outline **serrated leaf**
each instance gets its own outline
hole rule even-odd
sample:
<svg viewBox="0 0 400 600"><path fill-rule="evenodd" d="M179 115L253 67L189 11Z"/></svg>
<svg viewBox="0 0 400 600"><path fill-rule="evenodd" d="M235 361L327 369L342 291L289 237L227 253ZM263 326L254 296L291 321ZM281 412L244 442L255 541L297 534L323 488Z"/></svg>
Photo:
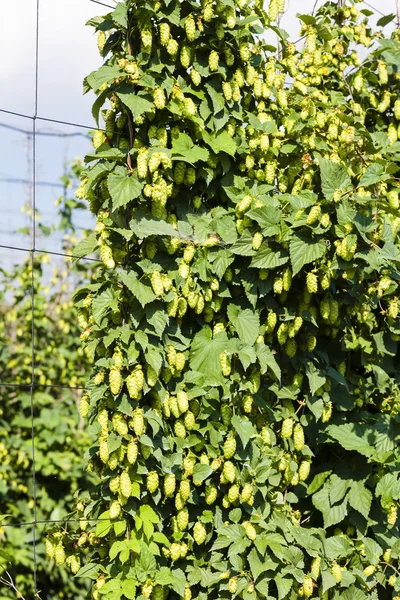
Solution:
<svg viewBox="0 0 400 600"><path fill-rule="evenodd" d="M367 440L363 439L365 429L360 425L352 423L346 423L342 425L329 425L326 431L328 435L335 440L345 449L351 451L356 451L365 456L370 457L374 452L374 448L370 446Z"/></svg>
<svg viewBox="0 0 400 600"><path fill-rule="evenodd" d="M138 220L132 219L130 223L130 226L133 232L137 235L139 239L144 239L152 235L157 235L161 236L163 235L171 237L179 237L178 232L170 225L164 221L159 221L155 219L147 219L143 218Z"/></svg>
<svg viewBox="0 0 400 600"><path fill-rule="evenodd" d="M203 134L203 138L206 143L211 147L215 154L219 154L220 152L224 152L232 156L234 156L236 152L237 148L235 140L225 131L223 131L214 136L204 132Z"/></svg>
<svg viewBox="0 0 400 600"><path fill-rule="evenodd" d="M130 201L140 197L143 185L134 175L128 177L126 170L122 167L117 167L114 172L109 175L107 179L107 184L112 200L113 210L127 205Z"/></svg>
<svg viewBox="0 0 400 600"><path fill-rule="evenodd" d="M95 233L89 235L85 238L80 241L73 249L73 256L80 258L85 257L91 254L95 251L98 246L97 238Z"/></svg>
<svg viewBox="0 0 400 600"><path fill-rule="evenodd" d="M203 464L197 463L199 464L195 464L193 472L193 479L200 481L204 481L206 479L211 475L213 471L209 465Z"/></svg>
<svg viewBox="0 0 400 600"><path fill-rule="evenodd" d="M343 166L327 159L319 158L319 165L321 173L321 186L324 196L329 200L333 200L334 193L338 190L342 190L342 193L350 190L352 186L351 180Z"/></svg>
<svg viewBox="0 0 400 600"><path fill-rule="evenodd" d="M304 265L311 263L322 257L325 254L327 246L323 240L314 240L310 237L303 234L294 234L290 242L289 248L290 252L290 258L294 276L302 269Z"/></svg>
<svg viewBox="0 0 400 600"><path fill-rule="evenodd" d="M132 89L125 90L118 90L117 95L124 104L131 110L134 120L141 116L147 111L151 110L153 106L153 100L149 94L143 93L136 94L132 93Z"/></svg>
<svg viewBox="0 0 400 600"><path fill-rule="evenodd" d="M291 579L285 578L279 575L276 575L274 579L278 592L278 600L282 600L283 598L287 597L291 589L293 584L293 580Z"/></svg>
<svg viewBox="0 0 400 600"><path fill-rule="evenodd" d="M213 338L211 328L207 325L195 335L192 342L190 350L190 365L192 369L203 373L212 372L221 373L220 358L220 354L223 353L226 348L228 342L226 334L223 333L219 334Z"/></svg>
<svg viewBox="0 0 400 600"><path fill-rule="evenodd" d="M100 293L95 296L92 303L92 312L95 322L99 323L101 319L107 312L111 310L115 310L118 306L112 290L108 287Z"/></svg>
<svg viewBox="0 0 400 600"><path fill-rule="evenodd" d="M122 271L118 273L119 278L135 297L141 305L143 307L156 299L156 297L152 290L150 286L144 284L138 280L137 275L134 271L126 272L128 271Z"/></svg>
<svg viewBox="0 0 400 600"><path fill-rule="evenodd" d="M259 361L261 369L261 373L263 374L267 372L269 367L279 381L281 378L281 370L272 352L269 347L263 344L256 344L256 351L257 357Z"/></svg>
<svg viewBox="0 0 400 600"><path fill-rule="evenodd" d="M253 345L259 333L260 323L258 314L249 309L242 310L237 306L233 304L229 304L227 310L228 317L233 327L241 340L246 344Z"/></svg>
<svg viewBox="0 0 400 600"><path fill-rule="evenodd" d="M274 269L288 263L289 257L286 251L280 248L276 250L272 249L267 242L264 242L259 249L256 254L253 258L250 266L254 268Z"/></svg>
<svg viewBox="0 0 400 600"><path fill-rule="evenodd" d="M101 568L99 564L93 563L87 563L81 567L79 571L75 574L74 578L88 578L94 580L96 580L98 576L100 569Z"/></svg>
<svg viewBox="0 0 400 600"><path fill-rule="evenodd" d="M364 173L361 178L359 185L363 187L367 187L389 178L389 176L384 174L385 169L381 164L377 163L372 163L374 164L369 165Z"/></svg>
<svg viewBox="0 0 400 600"><path fill-rule="evenodd" d="M352 508L360 513L367 519L369 515L372 503L373 496L370 490L367 489L362 481L354 481L352 484L350 494L349 492L348 499L349 503Z"/></svg>
<svg viewBox="0 0 400 600"><path fill-rule="evenodd" d="M244 449L252 437L257 434L256 430L250 421L243 418L237 415L232 418L232 425L241 440Z"/></svg>

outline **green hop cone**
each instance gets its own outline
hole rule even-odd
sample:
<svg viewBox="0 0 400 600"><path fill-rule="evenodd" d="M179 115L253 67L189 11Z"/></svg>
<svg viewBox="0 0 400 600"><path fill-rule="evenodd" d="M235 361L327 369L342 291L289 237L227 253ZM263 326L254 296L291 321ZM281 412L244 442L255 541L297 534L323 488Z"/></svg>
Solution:
<svg viewBox="0 0 400 600"><path fill-rule="evenodd" d="M127 435L128 431L128 426L124 417L121 413L114 413L112 420L114 430L121 436L123 436Z"/></svg>
<svg viewBox="0 0 400 600"><path fill-rule="evenodd" d="M222 404L221 409L221 415L222 421L225 426L225 427L229 427L231 423L231 420L233 415L231 407L227 404Z"/></svg>
<svg viewBox="0 0 400 600"><path fill-rule="evenodd" d="M255 527L249 522L247 521L243 523L242 524L245 530L246 535L250 540L255 541L255 540L257 537L257 533Z"/></svg>
<svg viewBox="0 0 400 600"><path fill-rule="evenodd" d="M257 251L261 246L263 241L263 234L262 236L261 232L256 232L253 237L252 244L252 248Z"/></svg>
<svg viewBox="0 0 400 600"><path fill-rule="evenodd" d="M190 411L189 411L185 414L184 419L184 425L188 431L189 431L193 430L196 424L194 413Z"/></svg>
<svg viewBox="0 0 400 600"><path fill-rule="evenodd" d="M184 423L182 419L178 419L174 424L174 432L175 436L182 439L186 437L186 429Z"/></svg>
<svg viewBox="0 0 400 600"><path fill-rule="evenodd" d="M281 433L281 437L285 439L289 439L292 435L293 431L293 419L289 417L284 420L282 424Z"/></svg>
<svg viewBox="0 0 400 600"><path fill-rule="evenodd" d="M331 418L333 410L333 406L331 401L328 401L328 402L324 404L321 417L321 422L324 423L328 423Z"/></svg>
<svg viewBox="0 0 400 600"><path fill-rule="evenodd" d="M124 498L128 498L131 496L132 490L132 485L129 474L127 471L123 471L120 476L120 490L121 494Z"/></svg>
<svg viewBox="0 0 400 600"><path fill-rule="evenodd" d="M224 459L229 459L233 457L236 451L237 444L235 438L231 435L225 440L223 448Z"/></svg>
<svg viewBox="0 0 400 600"><path fill-rule="evenodd" d="M109 484L109 488L111 492L115 494L116 493L119 491L120 485L120 479L119 475L110 479Z"/></svg>
<svg viewBox="0 0 400 600"><path fill-rule="evenodd" d="M164 292L163 280L162 277L161 273L158 271L153 271L151 275L151 284L154 294L158 297L162 296Z"/></svg>
<svg viewBox="0 0 400 600"><path fill-rule="evenodd" d="M139 408L136 408L133 413L132 420L132 428L134 432L137 437L141 436L145 431L145 423L143 413L143 409Z"/></svg>
<svg viewBox="0 0 400 600"><path fill-rule="evenodd" d="M199 521L197 521L194 526L193 531L193 537L196 543L196 544L201 545L205 542L207 534L206 528L205 528L204 524Z"/></svg>
<svg viewBox="0 0 400 600"><path fill-rule="evenodd" d="M110 519L116 519L120 516L121 512L121 505L119 501L117 500L113 500L110 505L109 512Z"/></svg>
<svg viewBox="0 0 400 600"><path fill-rule="evenodd" d="M172 474L167 474L164 478L164 495L166 498L171 497L174 495L176 487L176 479L175 474L171 473Z"/></svg>
<svg viewBox="0 0 400 600"><path fill-rule="evenodd" d="M253 406L253 398L251 394L246 394L243 396L242 403L243 411L248 414L251 413Z"/></svg>
<svg viewBox="0 0 400 600"><path fill-rule="evenodd" d="M340 583L342 580L342 570L341 566L334 561L331 571L337 583Z"/></svg>
<svg viewBox="0 0 400 600"><path fill-rule="evenodd" d="M253 488L252 484L248 483L246 483L243 488L241 492L240 499L242 503L248 503L251 498L252 498L253 494Z"/></svg>
<svg viewBox="0 0 400 600"><path fill-rule="evenodd" d="M85 419L88 415L90 406L90 398L89 394L84 394L81 398L79 406L79 410L80 416Z"/></svg>
<svg viewBox="0 0 400 600"><path fill-rule="evenodd" d="M185 479L183 479L180 483L179 489L179 493L183 501L185 502L189 499L190 495L190 484L189 480Z"/></svg>
<svg viewBox="0 0 400 600"><path fill-rule="evenodd" d="M315 223L319 220L321 213L321 207L320 205L316 205L311 208L311 209L307 218L307 225L311 225Z"/></svg>
<svg viewBox="0 0 400 600"><path fill-rule="evenodd" d="M301 481L306 481L309 475L310 472L311 462L306 460L301 462L299 468L298 473L300 482Z"/></svg>
<svg viewBox="0 0 400 600"><path fill-rule="evenodd" d="M219 62L219 56L218 52L213 50L210 54L209 57L208 62L210 70L214 72L218 70Z"/></svg>
<svg viewBox="0 0 400 600"><path fill-rule="evenodd" d="M194 40L196 36L196 26L194 18L192 14L189 14L185 21L185 28L187 39L190 41L194 41Z"/></svg>
<svg viewBox="0 0 400 600"><path fill-rule="evenodd" d="M318 289L318 280L317 276L313 273L309 272L311 273L307 273L306 278L306 284L308 292L311 294L317 293Z"/></svg>
<svg viewBox="0 0 400 600"><path fill-rule="evenodd" d="M305 598L309 598L312 596L313 592L313 580L310 576L306 576L303 581L303 586L304 596Z"/></svg>
<svg viewBox="0 0 400 600"><path fill-rule="evenodd" d="M220 363L222 372L225 377L229 377L231 373L231 362L229 357L226 351L220 354Z"/></svg>
<svg viewBox="0 0 400 600"><path fill-rule="evenodd" d="M209 484L211 485L206 486L205 493L205 500L207 505L213 505L216 500L218 494L218 490L216 486L213 484Z"/></svg>
<svg viewBox="0 0 400 600"><path fill-rule="evenodd" d="M223 474L226 480L231 483L234 483L236 476L234 464L230 461L228 460L224 463L223 470Z"/></svg>
<svg viewBox="0 0 400 600"><path fill-rule="evenodd" d="M232 503L236 502L239 498L240 493L240 489L238 484L234 484L229 487L228 494L228 499L230 503Z"/></svg>
<svg viewBox="0 0 400 600"><path fill-rule="evenodd" d="M146 483L147 490L151 493L155 493L157 490L159 486L159 477L157 472L156 471L152 471L147 474Z"/></svg>
<svg viewBox="0 0 400 600"><path fill-rule="evenodd" d="M178 530L183 531L187 529L189 522L189 512L186 506L178 512L177 516L177 520Z"/></svg>
<svg viewBox="0 0 400 600"><path fill-rule="evenodd" d="M234 594L236 592L238 585L238 581L237 577L231 577L228 582L228 591L232 594Z"/></svg>
<svg viewBox="0 0 400 600"><path fill-rule="evenodd" d="M65 564L66 559L66 555L64 547L61 542L55 547L54 554L54 559L56 564L60 566L64 564Z"/></svg>
<svg viewBox="0 0 400 600"><path fill-rule="evenodd" d="M313 560L311 564L311 574L315 580L319 579L321 567L321 558L322 557L318 556L313 559Z"/></svg>
<svg viewBox="0 0 400 600"><path fill-rule="evenodd" d="M302 450L305 444L305 440L304 431L302 426L300 423L296 423L294 427L293 434L293 441L295 450L300 451Z"/></svg>
<svg viewBox="0 0 400 600"><path fill-rule="evenodd" d="M136 440L132 439L130 439L132 440L128 443L126 456L128 461L131 465L135 464L138 454L138 446Z"/></svg>
<svg viewBox="0 0 400 600"><path fill-rule="evenodd" d="M122 386L122 378L121 374L120 369L116 368L117 367L112 367L109 375L110 389L111 393L115 396L119 394L121 390Z"/></svg>
<svg viewBox="0 0 400 600"><path fill-rule="evenodd" d="M181 545L177 543L173 543L172 545L171 543L170 552L171 560L174 562L180 559L181 557Z"/></svg>

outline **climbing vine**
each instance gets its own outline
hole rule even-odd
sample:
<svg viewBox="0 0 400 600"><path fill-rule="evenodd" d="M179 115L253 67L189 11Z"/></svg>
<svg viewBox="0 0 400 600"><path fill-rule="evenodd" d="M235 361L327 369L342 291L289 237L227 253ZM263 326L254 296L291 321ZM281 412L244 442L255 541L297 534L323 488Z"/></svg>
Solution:
<svg viewBox="0 0 400 600"><path fill-rule="evenodd" d="M48 553L59 564L68 560L73 574L93 580L91 598L213 599L234 598L353 600L399 598L399 402L398 317L400 104L398 99L400 56L399 30L387 37L382 30L393 18L383 18L372 30L368 11L327 1L315 15L300 15L302 40L295 45L276 23L285 2L271 0L266 13L260 0L163 0L155 3L126 0L105 16L92 19L104 64L84 80L85 91L95 91L94 117L106 121L95 133L77 196L87 200L98 221L94 232L74 249L80 257L98 249L104 265L96 283L77 288L74 298L94 367L80 411L98 437L88 456L88 469L97 473L101 482L78 501L77 512L84 520L100 519L90 527L51 530L47 539ZM279 37L280 52L263 41L267 28Z"/></svg>

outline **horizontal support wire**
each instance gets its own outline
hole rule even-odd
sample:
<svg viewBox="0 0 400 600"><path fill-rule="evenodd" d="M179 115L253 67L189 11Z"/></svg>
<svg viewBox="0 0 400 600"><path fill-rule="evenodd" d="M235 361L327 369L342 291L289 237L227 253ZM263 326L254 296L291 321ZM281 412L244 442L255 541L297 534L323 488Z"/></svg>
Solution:
<svg viewBox="0 0 400 600"><path fill-rule="evenodd" d="M65 133L59 132L52 132L36 131L36 135L39 135L49 137L58 137L65 138L74 137L78 136L87 138L87 135L80 132ZM33 131L23 129L0 122L0 127L13 131L27 135L32 135ZM24 117L29 118L33 119L33 117Z"/></svg>
<svg viewBox="0 0 400 600"><path fill-rule="evenodd" d="M71 386L67 386L55 384L47 384L33 383L19 384L3 382L0 382L0 387L5 387L22 388L28 390L32 388L49 389L60 389L88 391L90 389L85 387Z"/></svg>
<svg viewBox="0 0 400 600"><path fill-rule="evenodd" d="M42 249L34 248L30 249L6 245L4 244L0 244L0 248L18 251L29 253L39 253L46 254L79 260L89 261L94 262L100 262L100 260L95 258L85 257L80 257L72 254L68 254Z"/></svg>
<svg viewBox="0 0 400 600"><path fill-rule="evenodd" d="M66 517L65 519L51 520L38 520L29 522L2 523L2 528L21 527L34 527L38 525L41 525L50 523L54 524L61 523L79 523L82 521L87 521L88 523L97 522L113 522L111 523L123 522L126 520L122 518L117 518L113 519L109 518L88 518L83 515L81 519L70 519Z"/></svg>

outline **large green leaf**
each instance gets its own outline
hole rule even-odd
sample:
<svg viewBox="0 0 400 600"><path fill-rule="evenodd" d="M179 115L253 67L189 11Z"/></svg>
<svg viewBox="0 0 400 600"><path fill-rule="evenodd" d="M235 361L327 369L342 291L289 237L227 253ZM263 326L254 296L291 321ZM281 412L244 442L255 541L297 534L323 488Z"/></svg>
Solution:
<svg viewBox="0 0 400 600"><path fill-rule="evenodd" d="M112 205L114 210L127 204L131 201L139 197L141 193L143 185L134 175L129 176L123 167L117 167L114 172L109 175L107 179L108 188L113 202Z"/></svg>
<svg viewBox="0 0 400 600"><path fill-rule="evenodd" d="M259 333L260 323L258 314L249 309L242 310L237 306L233 304L229 304L227 311L229 319L240 339L246 344L253 345Z"/></svg>
<svg viewBox="0 0 400 600"><path fill-rule="evenodd" d="M216 335L213 339L212 331L209 326L204 326L194 337L191 345L190 354L190 364L192 369L206 374L208 371L221 373L220 356L226 348L228 343L228 338L223 332Z"/></svg>
<svg viewBox="0 0 400 600"><path fill-rule="evenodd" d="M272 249L267 242L264 242L259 249L256 254L253 258L251 262L251 267L261 268L268 269L274 269L288 263L289 257L286 251L280 248L276 250Z"/></svg>
<svg viewBox="0 0 400 600"><path fill-rule="evenodd" d="M289 251L290 249L290 258L294 275L298 273L302 269L304 265L311 263L322 257L326 251L326 243L322 240L314 240L309 236L302 234L294 234L290 242Z"/></svg>
<svg viewBox="0 0 400 600"><path fill-rule="evenodd" d="M330 425L327 429L328 435L335 440L345 449L349 451L356 451L367 457L371 456L374 452L374 448L369 443L365 436L365 428L361 425L350 423L346 423L342 425Z"/></svg>
<svg viewBox="0 0 400 600"><path fill-rule="evenodd" d="M373 496L370 490L367 489L362 481L354 481L352 484L350 493L348 497L349 504L352 508L360 513L367 519L369 515L371 507Z"/></svg>
<svg viewBox="0 0 400 600"><path fill-rule="evenodd" d="M131 111L134 119L136 119L148 111L153 108L153 101L152 97L148 94L141 92L138 94L133 93L131 88L125 90L118 90L117 95L120 99Z"/></svg>
<svg viewBox="0 0 400 600"><path fill-rule="evenodd" d="M124 284L132 293L141 305L143 307L147 304L153 301L156 297L150 286L145 284L138 280L137 275L134 271L126 272L127 271L122 271L118 274L119 278Z"/></svg>
<svg viewBox="0 0 400 600"><path fill-rule="evenodd" d="M343 193L349 191L352 187L352 182L345 169L342 165L327 159L320 158L319 163L321 174L321 185L324 196L329 200L333 200L334 194L337 190L341 190Z"/></svg>

